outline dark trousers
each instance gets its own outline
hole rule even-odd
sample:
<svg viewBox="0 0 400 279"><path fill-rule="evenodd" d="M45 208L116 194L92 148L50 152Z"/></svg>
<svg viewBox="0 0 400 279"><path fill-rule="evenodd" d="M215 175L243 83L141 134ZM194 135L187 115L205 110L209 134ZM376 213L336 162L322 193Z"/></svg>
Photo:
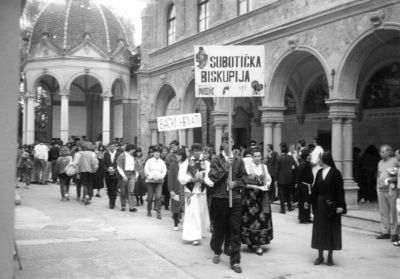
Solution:
<svg viewBox="0 0 400 279"><path fill-rule="evenodd" d="M76 186L76 191L77 197L78 199L81 197L81 193L82 191L81 190L82 186L81 188L82 184L81 181L80 174L78 174L74 176L74 178Z"/></svg>
<svg viewBox="0 0 400 279"><path fill-rule="evenodd" d="M147 187L147 202L148 202L147 206L147 210L150 211L151 211L152 207L152 203L155 196L155 206L158 214L159 213L160 215L161 211L161 203L162 187L162 183L146 183Z"/></svg>
<svg viewBox="0 0 400 279"><path fill-rule="evenodd" d="M310 219L310 199L309 186L308 186L304 184L300 183L297 188L298 192L298 218L300 222L308 222ZM309 204L308 205L307 208L305 207L305 203Z"/></svg>
<svg viewBox="0 0 400 279"><path fill-rule="evenodd" d="M117 195L117 191L118 179L116 178L112 179L107 179L105 180L107 189L107 193L109 198L109 205L114 206L115 206L115 203Z"/></svg>
<svg viewBox="0 0 400 279"><path fill-rule="evenodd" d="M83 188L83 197L92 197L91 193L93 192L93 178L94 174L93 173L85 172L81 172L80 175L81 181Z"/></svg>
<svg viewBox="0 0 400 279"><path fill-rule="evenodd" d="M222 252L222 245L224 241L225 235L228 230L230 230L231 240L231 252L230 261L231 265L235 264L240 262L241 257L240 252L241 247L240 230L241 221L242 207L241 199L234 199L232 203L232 208L229 208L229 200L221 198L213 198L212 202L214 209L214 227L213 231L210 245L212 249L216 255L220 255Z"/></svg>
<svg viewBox="0 0 400 279"><path fill-rule="evenodd" d="M57 160L52 160L51 163L52 180L52 183L56 183L57 179L56 170L56 164Z"/></svg>
<svg viewBox="0 0 400 279"><path fill-rule="evenodd" d="M71 177L64 173L63 173L58 176L60 183L60 189L61 197L64 198L69 194L69 190Z"/></svg>
<svg viewBox="0 0 400 279"><path fill-rule="evenodd" d="M290 211L292 210L291 197L291 185L289 184L279 184L278 186L279 192L279 196L281 209L281 213L285 213L285 201L287 204L288 210Z"/></svg>

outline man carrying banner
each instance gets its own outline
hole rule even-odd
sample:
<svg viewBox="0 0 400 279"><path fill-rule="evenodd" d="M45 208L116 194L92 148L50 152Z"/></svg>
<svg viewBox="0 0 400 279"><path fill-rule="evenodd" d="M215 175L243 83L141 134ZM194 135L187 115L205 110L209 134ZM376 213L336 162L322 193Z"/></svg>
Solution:
<svg viewBox="0 0 400 279"><path fill-rule="evenodd" d="M212 202L215 211L214 220L214 227L210 245L215 254L212 261L217 265L220 261L220 256L222 253L222 246L226 231L230 229L231 237L231 253L230 260L231 268L237 273L241 273L240 260L240 249L241 245L240 230L242 206L241 201L241 190L245 185L243 180L246 176L246 172L244 164L241 158L237 156L234 157L229 147L229 136L226 132L222 137L221 142L223 149L219 156L215 157L211 163L209 175L210 180L214 183L213 189ZM232 208L229 207L229 188L232 189ZM228 182L230 166L232 169L232 180Z"/></svg>

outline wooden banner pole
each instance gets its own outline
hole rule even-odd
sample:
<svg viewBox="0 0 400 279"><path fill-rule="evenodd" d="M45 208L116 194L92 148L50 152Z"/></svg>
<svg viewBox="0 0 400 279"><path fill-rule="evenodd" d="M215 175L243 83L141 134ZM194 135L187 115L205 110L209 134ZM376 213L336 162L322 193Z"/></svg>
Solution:
<svg viewBox="0 0 400 279"><path fill-rule="evenodd" d="M231 156L232 148L232 99L230 96L228 99L228 125L229 143L229 150L227 155L230 157ZM229 186L229 208L232 208L232 190ZM232 164L229 168L229 176L228 183L231 182L232 182Z"/></svg>

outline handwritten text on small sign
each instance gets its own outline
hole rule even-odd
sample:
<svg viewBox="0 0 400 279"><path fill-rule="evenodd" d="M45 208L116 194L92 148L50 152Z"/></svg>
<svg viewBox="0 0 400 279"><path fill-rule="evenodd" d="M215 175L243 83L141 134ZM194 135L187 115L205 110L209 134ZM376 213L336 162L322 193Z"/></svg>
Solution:
<svg viewBox="0 0 400 279"><path fill-rule="evenodd" d="M162 132L163 131L167 131L184 129L201 127L201 114L199 113L195 113L193 114L173 115L171 116L157 117L158 131Z"/></svg>

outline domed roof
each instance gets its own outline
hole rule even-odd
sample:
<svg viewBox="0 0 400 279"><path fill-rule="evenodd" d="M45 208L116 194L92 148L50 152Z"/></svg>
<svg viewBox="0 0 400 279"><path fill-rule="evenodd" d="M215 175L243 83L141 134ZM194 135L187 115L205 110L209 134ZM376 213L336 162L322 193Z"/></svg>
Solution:
<svg viewBox="0 0 400 279"><path fill-rule="evenodd" d="M58 50L66 52L76 47L84 42L86 36L90 36L91 41L99 48L106 53L111 53L117 48L119 40L123 40L125 44L128 44L127 35L125 30L118 18L107 8L95 0L69 0L61 1L51 1L41 12L35 24L31 34L27 52L32 50L34 45L38 44L45 34L49 40Z"/></svg>

